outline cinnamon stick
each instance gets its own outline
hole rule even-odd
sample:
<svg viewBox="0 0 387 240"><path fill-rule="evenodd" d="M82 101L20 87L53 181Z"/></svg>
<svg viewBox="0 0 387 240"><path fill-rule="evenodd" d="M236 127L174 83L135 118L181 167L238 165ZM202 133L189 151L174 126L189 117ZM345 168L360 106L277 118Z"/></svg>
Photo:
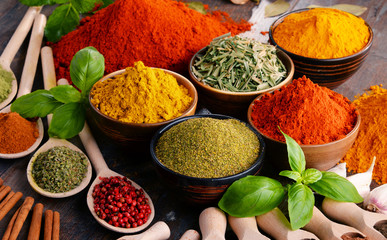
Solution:
<svg viewBox="0 0 387 240"><path fill-rule="evenodd" d="M5 185L1 185L0 187L0 191L2 191L5 187Z"/></svg>
<svg viewBox="0 0 387 240"><path fill-rule="evenodd" d="M41 226L43 211L44 206L40 203L38 203L34 206L33 211L33 213L30 227L28 236L28 240L39 240Z"/></svg>
<svg viewBox="0 0 387 240"><path fill-rule="evenodd" d="M16 192L10 191L12 192L9 192L7 196L0 204L0 209L4 206L15 193Z"/></svg>
<svg viewBox="0 0 387 240"><path fill-rule="evenodd" d="M0 210L0 222L4 217L15 205L21 198L24 195L20 192L18 192L14 194Z"/></svg>
<svg viewBox="0 0 387 240"><path fill-rule="evenodd" d="M52 236L53 220L53 211L51 210L46 210L45 213L45 217L44 234L44 240L51 240Z"/></svg>
<svg viewBox="0 0 387 240"><path fill-rule="evenodd" d="M2 238L2 240L8 240L10 235L16 219L20 211L21 207L20 206L14 214L10 221L4 234Z"/></svg>
<svg viewBox="0 0 387 240"><path fill-rule="evenodd" d="M16 219L10 235L9 240L16 240L25 221L31 209L34 202L34 198L30 197L26 197L26 198L22 205L19 213Z"/></svg>
<svg viewBox="0 0 387 240"><path fill-rule="evenodd" d="M60 213L56 211L54 211L53 218L53 227L52 236L52 240L59 240L60 226Z"/></svg>
<svg viewBox="0 0 387 240"><path fill-rule="evenodd" d="M0 186L3 185L4 182L2 178L0 178Z"/></svg>
<svg viewBox="0 0 387 240"><path fill-rule="evenodd" d="M0 190L0 201L11 191L11 187L7 186L5 186L3 185Z"/></svg>

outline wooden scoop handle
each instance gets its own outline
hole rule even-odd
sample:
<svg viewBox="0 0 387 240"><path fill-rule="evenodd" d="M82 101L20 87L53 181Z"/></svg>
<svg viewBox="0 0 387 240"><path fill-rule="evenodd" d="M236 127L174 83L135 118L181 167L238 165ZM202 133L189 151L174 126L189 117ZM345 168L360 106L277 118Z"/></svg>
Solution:
<svg viewBox="0 0 387 240"><path fill-rule="evenodd" d="M238 218L236 217L228 216L228 221L235 234L236 234L239 240L253 240L251 239L258 240L268 240L270 239L260 233L258 229L257 224L255 217Z"/></svg>
<svg viewBox="0 0 387 240"><path fill-rule="evenodd" d="M166 223L162 221L160 221L154 224L154 225L144 232L140 234L124 236L116 240L165 240L169 238L170 236L170 229Z"/></svg>
<svg viewBox="0 0 387 240"><path fill-rule="evenodd" d="M41 46L44 34L44 30L46 23L46 15L40 14L35 17L35 19L28 48L27 53L21 77L19 89L17 96L17 98L23 95L30 93L31 91L35 76L39 55L39 50Z"/></svg>
<svg viewBox="0 0 387 240"><path fill-rule="evenodd" d="M199 224L202 235L202 240L225 240L225 233L227 224L227 220L225 215L224 212L219 209L215 207L209 207L202 211L199 217Z"/></svg>
<svg viewBox="0 0 387 240"><path fill-rule="evenodd" d="M323 214L318 208L314 207L313 210L313 216L309 223L305 225L304 229L313 233L321 239L332 240L342 240L341 236L348 234L357 234L360 236L365 236L361 232L354 228L344 225L336 223L330 220L326 217Z"/></svg>
<svg viewBox="0 0 387 240"><path fill-rule="evenodd" d="M56 78L53 55L51 47L46 46L41 49L41 56L42 66L44 85L44 89L48 90L56 86L57 86L56 79ZM48 126L50 123L52 118L52 114L48 114L47 116Z"/></svg>
<svg viewBox="0 0 387 240"><path fill-rule="evenodd" d="M387 221L387 215L376 213L370 212L363 209L358 206L354 203L346 202L339 202L328 198L324 198L322 205L322 210L328 217L348 225L353 227L357 229L363 233L371 240L383 240L387 239L378 231L374 229L374 225L378 222L383 221Z"/></svg>
<svg viewBox="0 0 387 240"><path fill-rule="evenodd" d="M200 235L196 230L190 229L188 230L183 234L179 240L200 240Z"/></svg>
<svg viewBox="0 0 387 240"><path fill-rule="evenodd" d="M4 65L9 68L12 61L20 47L27 35L31 27L35 17L40 11L42 7L30 7L21 21L14 33L3 52L0 58L3 62Z"/></svg>
<svg viewBox="0 0 387 240"><path fill-rule="evenodd" d="M300 229L296 230L292 230L289 222L279 208L275 208L269 212L256 217L257 222L260 228L261 228L267 233L275 239L280 240L291 240L312 239L319 239L315 235L309 232Z"/></svg>

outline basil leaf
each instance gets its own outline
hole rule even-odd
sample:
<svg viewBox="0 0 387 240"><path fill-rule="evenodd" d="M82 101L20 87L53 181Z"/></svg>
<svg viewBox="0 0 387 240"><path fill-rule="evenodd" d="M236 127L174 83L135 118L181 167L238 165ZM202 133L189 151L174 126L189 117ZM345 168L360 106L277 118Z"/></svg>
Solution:
<svg viewBox="0 0 387 240"><path fill-rule="evenodd" d="M322 174L319 170L312 168L308 168L310 169L306 169L302 174L302 182L307 185L310 184L314 183L322 178Z"/></svg>
<svg viewBox="0 0 387 240"><path fill-rule="evenodd" d="M85 109L81 103L66 103L58 108L54 111L53 115L48 131L50 137L57 137L63 139L67 139L75 136L83 129L85 121Z"/></svg>
<svg viewBox="0 0 387 240"><path fill-rule="evenodd" d="M71 0L71 3L76 10L80 13L87 13L92 11L96 5L99 0Z"/></svg>
<svg viewBox="0 0 387 240"><path fill-rule="evenodd" d="M112 0L102 0L103 4L102 8L104 8L113 3L115 2Z"/></svg>
<svg viewBox="0 0 387 240"><path fill-rule="evenodd" d="M72 82L81 90L82 96L86 96L95 82L99 80L103 76L105 68L104 59L103 55L98 52L94 47L87 47L82 49L75 54L71 62L70 67L70 74Z"/></svg>
<svg viewBox="0 0 387 240"><path fill-rule="evenodd" d="M286 134L280 130L281 132L284 136L286 140L288 156L289 160L289 164L292 170L301 173L305 170L305 164L306 166L305 158L304 154L301 148L296 141Z"/></svg>
<svg viewBox="0 0 387 240"><path fill-rule="evenodd" d="M63 4L68 3L71 1L69 0L51 0L57 4Z"/></svg>
<svg viewBox="0 0 387 240"><path fill-rule="evenodd" d="M285 191L281 183L271 178L260 176L248 176L234 182L227 190L219 202L218 205L221 209L229 214L229 215L237 217L248 217L260 215L270 211L281 203L285 195Z"/></svg>
<svg viewBox="0 0 387 240"><path fill-rule="evenodd" d="M51 93L47 90L37 90L33 92L22 96L18 98L12 103L11 107L11 111L18 113L25 118L44 117L53 112L57 108L63 104L55 99Z"/></svg>
<svg viewBox="0 0 387 240"><path fill-rule="evenodd" d="M79 14L75 8L70 4L66 4L58 7L54 10L48 19L45 29L45 36L49 42L55 42L59 40L64 35L75 29L75 28L79 23L80 19Z"/></svg>
<svg viewBox="0 0 387 240"><path fill-rule="evenodd" d="M295 183L290 186L288 194L288 206L291 228L294 230L298 229L304 226L309 222L313 215L314 197L312 191L306 186L300 183Z"/></svg>
<svg viewBox="0 0 387 240"><path fill-rule="evenodd" d="M354 185L345 178L338 175L335 173L322 171L322 178L316 182L308 185L315 191L319 194L337 201L359 203L363 201L363 198L359 194Z"/></svg>
<svg viewBox="0 0 387 240"><path fill-rule="evenodd" d="M284 176L294 180L297 181L301 179L301 174L298 172L287 170L283 170L285 171L281 171L279 174L280 176Z"/></svg>
<svg viewBox="0 0 387 240"><path fill-rule="evenodd" d="M63 103L76 102L80 102L81 98L81 93L71 85L61 85L50 89L49 91L50 91L55 98L57 100Z"/></svg>
<svg viewBox="0 0 387 240"><path fill-rule="evenodd" d="M35 6L50 5L55 4L55 0L19 0L19 2L25 5L30 6Z"/></svg>

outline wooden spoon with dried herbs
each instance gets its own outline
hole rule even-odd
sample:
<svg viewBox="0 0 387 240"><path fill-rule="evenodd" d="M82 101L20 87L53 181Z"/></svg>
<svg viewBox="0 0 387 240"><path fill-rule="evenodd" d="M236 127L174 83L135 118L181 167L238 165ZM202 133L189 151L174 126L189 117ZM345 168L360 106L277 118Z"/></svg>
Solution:
<svg viewBox="0 0 387 240"><path fill-rule="evenodd" d="M208 47L206 53L196 59L191 69L193 74L200 82L217 89L234 92L249 92L267 89L277 85L286 78L286 69L284 65L277 56L275 47L271 45L261 43L252 39L242 38L238 36L230 37L213 40Z"/></svg>

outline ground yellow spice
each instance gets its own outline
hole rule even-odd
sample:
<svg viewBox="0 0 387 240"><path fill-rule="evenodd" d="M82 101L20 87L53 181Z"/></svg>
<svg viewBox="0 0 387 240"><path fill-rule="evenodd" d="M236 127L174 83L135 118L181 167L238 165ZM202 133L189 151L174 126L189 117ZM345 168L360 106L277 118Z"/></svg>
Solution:
<svg viewBox="0 0 387 240"><path fill-rule="evenodd" d="M183 86L178 84L176 78L160 69L145 67L142 61L134 63L134 67L130 67L126 68L126 72L101 82L96 83L91 93L92 98L91 103L100 110L103 114L123 122L132 123L154 123L161 122L175 118L181 115L188 109L192 101L187 89Z"/></svg>
<svg viewBox="0 0 387 240"><path fill-rule="evenodd" d="M273 35L274 40L279 46L288 51L306 57L322 59L339 58L351 55L358 52L368 43L370 35L369 29L364 20L349 13L340 10L325 8L318 8L291 14L285 18L283 22L278 25L274 30Z"/></svg>
<svg viewBox="0 0 387 240"><path fill-rule="evenodd" d="M383 89L381 84L380 86L372 86L370 91L360 96L357 96L353 103L355 104L360 113L361 121L359 132L354 144L348 152L342 161L347 163L348 170L358 173L359 172L365 172L370 166L375 155L376 157L375 166L373 172L373 178L377 183L382 184L387 183L387 109L386 105L387 101L387 89Z"/></svg>

